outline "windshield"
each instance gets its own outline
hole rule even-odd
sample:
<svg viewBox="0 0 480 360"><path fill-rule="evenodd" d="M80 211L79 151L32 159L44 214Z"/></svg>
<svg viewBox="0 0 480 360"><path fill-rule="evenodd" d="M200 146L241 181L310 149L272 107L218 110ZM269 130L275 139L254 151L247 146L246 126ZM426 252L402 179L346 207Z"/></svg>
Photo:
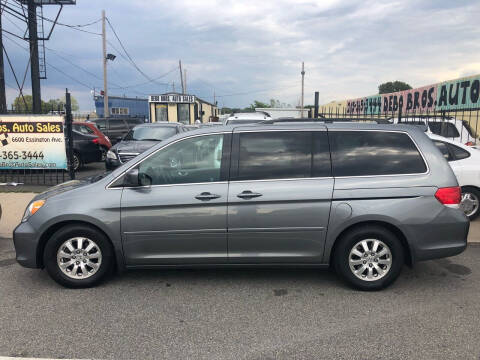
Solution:
<svg viewBox="0 0 480 360"><path fill-rule="evenodd" d="M228 120L227 119L226 124L230 125L235 124L245 124L260 123L266 120L264 119L253 119L249 120L235 119L231 119L233 120Z"/></svg>
<svg viewBox="0 0 480 360"><path fill-rule="evenodd" d="M160 141L165 139L176 134L176 127L139 127L133 129L125 136L124 140L137 141L145 141L149 140L154 141Z"/></svg>

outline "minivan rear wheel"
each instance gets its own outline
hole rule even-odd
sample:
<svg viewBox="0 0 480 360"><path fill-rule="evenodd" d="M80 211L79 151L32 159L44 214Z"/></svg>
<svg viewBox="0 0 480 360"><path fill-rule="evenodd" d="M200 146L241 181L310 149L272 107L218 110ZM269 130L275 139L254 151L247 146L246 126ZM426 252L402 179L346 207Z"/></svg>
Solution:
<svg viewBox="0 0 480 360"><path fill-rule="evenodd" d="M398 238L390 231L384 227L371 225L367 225L352 229L341 237L333 255L333 264L338 275L349 284L354 287L361 290L378 290L386 287L396 280L400 273L404 262L404 250L402 245Z"/></svg>
<svg viewBox="0 0 480 360"><path fill-rule="evenodd" d="M51 278L61 285L71 288L82 288L91 287L99 283L108 274L112 267L113 263L113 250L111 244L104 234L92 227L85 225L69 225L58 230L48 241L45 247L43 260L45 267Z"/></svg>

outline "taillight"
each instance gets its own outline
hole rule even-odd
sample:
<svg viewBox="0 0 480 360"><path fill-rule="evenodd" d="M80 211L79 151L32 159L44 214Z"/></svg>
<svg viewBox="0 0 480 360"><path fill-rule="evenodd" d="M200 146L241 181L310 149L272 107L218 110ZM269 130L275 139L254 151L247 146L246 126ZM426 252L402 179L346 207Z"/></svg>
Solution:
<svg viewBox="0 0 480 360"><path fill-rule="evenodd" d="M461 201L461 191L460 187L448 187L444 188L440 188L436 191L435 196L438 201L444 205L448 206L451 205L459 205Z"/></svg>
<svg viewBox="0 0 480 360"><path fill-rule="evenodd" d="M96 138L91 141L95 144L98 144L99 143L99 139L97 138Z"/></svg>
<svg viewBox="0 0 480 360"><path fill-rule="evenodd" d="M467 146L472 146L476 145L475 142L469 141L464 144Z"/></svg>

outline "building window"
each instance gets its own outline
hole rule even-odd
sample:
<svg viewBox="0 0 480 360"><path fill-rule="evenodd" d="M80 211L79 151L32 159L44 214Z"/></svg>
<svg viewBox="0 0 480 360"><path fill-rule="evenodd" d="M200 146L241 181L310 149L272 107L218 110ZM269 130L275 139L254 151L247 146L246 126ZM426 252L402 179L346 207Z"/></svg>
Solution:
<svg viewBox="0 0 480 360"><path fill-rule="evenodd" d="M110 111L111 115L129 115L129 108L123 107L112 107Z"/></svg>
<svg viewBox="0 0 480 360"><path fill-rule="evenodd" d="M167 104L155 104L155 121L158 122L167 122L168 120L168 109Z"/></svg>
<svg viewBox="0 0 480 360"><path fill-rule="evenodd" d="M190 104L183 104L179 103L178 105L177 103L178 111L178 122L185 124L190 124Z"/></svg>

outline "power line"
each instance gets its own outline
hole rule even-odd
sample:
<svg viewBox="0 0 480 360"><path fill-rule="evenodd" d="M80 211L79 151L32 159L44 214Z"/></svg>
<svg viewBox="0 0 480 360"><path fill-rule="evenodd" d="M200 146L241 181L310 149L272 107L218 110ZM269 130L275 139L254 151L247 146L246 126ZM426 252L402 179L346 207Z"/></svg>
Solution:
<svg viewBox="0 0 480 360"><path fill-rule="evenodd" d="M126 89L124 88L136 87L148 84L154 81L158 80L168 75L173 72L178 70L178 67L174 67L174 68L163 74L155 78L150 81L140 83L129 85L120 88ZM158 83L156 84L169 85L169 83L168 83Z"/></svg>
<svg viewBox="0 0 480 360"><path fill-rule="evenodd" d="M151 78L144 72L140 69L128 52L120 39L117 34L115 30L108 17L106 19L115 37L119 43L125 54L128 58L131 63L140 74L146 78L150 82L155 82L155 80ZM163 84L158 84L161 85L165 85Z"/></svg>
<svg viewBox="0 0 480 360"><path fill-rule="evenodd" d="M62 23L52 19L39 15L35 13L35 16L46 21L57 25L67 27L79 31L95 35L100 35L102 34L82 29L82 27L93 25L99 22L102 19L85 24L77 25L73 25ZM6 1L2 3L6 9L10 10L9 14L16 17L21 20L26 21L14 14L26 17L25 11L33 13L27 9L24 8L22 4L18 5L19 4L12 4L13 7L14 5L17 9L21 9L23 12L23 14L18 11L10 6L10 4L6 5L8 0L4 0Z"/></svg>
<svg viewBox="0 0 480 360"><path fill-rule="evenodd" d="M91 90L93 90L93 87L81 81L66 73L58 68L47 62L48 65L58 72L69 78L74 81L83 86ZM6 38L21 48L30 53L29 49L26 48L19 44L18 42L7 36L4 37Z"/></svg>

